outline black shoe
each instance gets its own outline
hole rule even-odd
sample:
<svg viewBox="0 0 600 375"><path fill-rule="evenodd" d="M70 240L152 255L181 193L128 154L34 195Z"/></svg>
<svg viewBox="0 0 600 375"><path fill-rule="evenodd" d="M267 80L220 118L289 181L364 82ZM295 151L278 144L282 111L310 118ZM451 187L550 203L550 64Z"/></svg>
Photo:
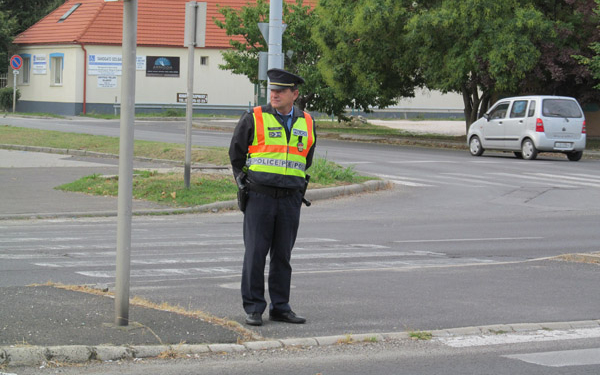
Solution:
<svg viewBox="0 0 600 375"><path fill-rule="evenodd" d="M263 324L262 315L263 314L259 313L255 312L256 313L251 313L247 314L247 316L245 320L248 325L256 326L260 326Z"/></svg>
<svg viewBox="0 0 600 375"><path fill-rule="evenodd" d="M293 311L288 311L280 312L274 311L270 311L269 315L269 319L273 321L279 321L288 323L299 324L303 324L306 322L306 318L296 315Z"/></svg>

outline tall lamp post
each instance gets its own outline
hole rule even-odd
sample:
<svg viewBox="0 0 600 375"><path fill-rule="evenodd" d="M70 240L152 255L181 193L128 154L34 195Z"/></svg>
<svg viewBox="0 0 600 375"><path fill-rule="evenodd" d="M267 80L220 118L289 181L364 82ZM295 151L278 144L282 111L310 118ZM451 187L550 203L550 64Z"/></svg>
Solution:
<svg viewBox="0 0 600 375"><path fill-rule="evenodd" d="M132 194L134 125L135 115L135 86L137 31L137 20L138 0L123 0L123 22L121 96L120 137L118 203L117 242L115 296L115 326L127 326L129 322L130 263L131 253Z"/></svg>

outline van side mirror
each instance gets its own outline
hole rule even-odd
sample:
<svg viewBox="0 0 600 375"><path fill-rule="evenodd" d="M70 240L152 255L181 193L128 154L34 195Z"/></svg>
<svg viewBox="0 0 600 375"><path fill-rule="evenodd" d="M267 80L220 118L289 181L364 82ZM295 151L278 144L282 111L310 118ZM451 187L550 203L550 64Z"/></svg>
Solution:
<svg viewBox="0 0 600 375"><path fill-rule="evenodd" d="M490 118L490 117L488 113L484 113L483 118L485 118L488 122Z"/></svg>

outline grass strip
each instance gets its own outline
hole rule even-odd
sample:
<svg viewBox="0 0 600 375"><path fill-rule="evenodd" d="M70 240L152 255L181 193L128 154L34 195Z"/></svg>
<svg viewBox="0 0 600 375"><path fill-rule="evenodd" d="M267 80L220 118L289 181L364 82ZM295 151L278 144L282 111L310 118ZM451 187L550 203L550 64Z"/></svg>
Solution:
<svg viewBox="0 0 600 375"><path fill-rule="evenodd" d="M192 173L190 177L190 188L186 189L182 173L158 173L154 171L135 171L133 179L133 197L165 205L169 207L192 207L216 202L236 199L237 193L237 187L231 174L221 174ZM310 188L318 188L353 184L363 182L374 178L361 176L351 167L344 168L332 162L322 158L317 158L308 172L314 174L311 178ZM71 192L79 192L93 195L118 196L118 177L93 174L55 188L59 190Z"/></svg>
<svg viewBox="0 0 600 375"><path fill-rule="evenodd" d="M160 174L153 171L136 172L133 179L133 197L165 205L171 207L192 207L220 201L236 199L237 188L231 175L220 174L192 174L190 180L190 189L186 189L183 179L183 174L170 173ZM112 196L118 196L118 178L114 176L105 176L94 174L57 187L56 189L71 192L81 192L93 195Z"/></svg>
<svg viewBox="0 0 600 375"><path fill-rule="evenodd" d="M75 150L84 150L119 155L119 137L114 137L73 133L6 126L0 126L0 143L30 146L47 147ZM134 156L173 160L185 160L185 146L181 144L135 140L134 145ZM228 149L222 147L203 147L193 146L191 160L194 163L221 165L229 165Z"/></svg>

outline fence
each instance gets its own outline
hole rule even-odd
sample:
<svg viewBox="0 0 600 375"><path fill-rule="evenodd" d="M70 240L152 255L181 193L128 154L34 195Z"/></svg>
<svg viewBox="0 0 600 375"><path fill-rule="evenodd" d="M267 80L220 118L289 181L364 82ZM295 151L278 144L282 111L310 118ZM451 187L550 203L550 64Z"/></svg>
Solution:
<svg viewBox="0 0 600 375"><path fill-rule="evenodd" d="M7 86L8 78L8 73L3 73L5 74L0 73L0 88L3 88Z"/></svg>

